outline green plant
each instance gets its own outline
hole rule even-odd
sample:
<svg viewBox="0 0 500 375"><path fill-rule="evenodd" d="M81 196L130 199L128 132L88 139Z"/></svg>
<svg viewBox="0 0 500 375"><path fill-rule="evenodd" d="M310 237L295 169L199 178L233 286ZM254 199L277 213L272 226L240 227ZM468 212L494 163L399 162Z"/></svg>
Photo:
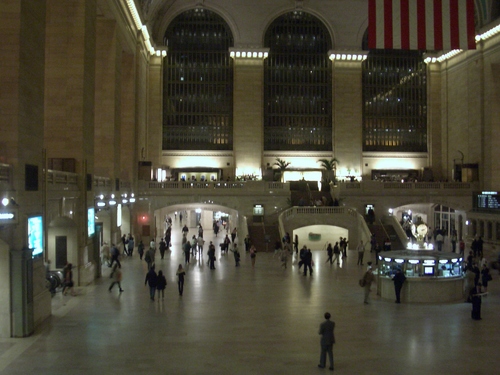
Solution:
<svg viewBox="0 0 500 375"><path fill-rule="evenodd" d="M281 173L280 179L282 183L284 179L284 171L285 171L287 167L291 165L291 163L279 158L276 158L276 162L272 165L274 166L278 166L278 167L281 172Z"/></svg>
<svg viewBox="0 0 500 375"><path fill-rule="evenodd" d="M285 171L287 167L291 165L291 163L279 158L276 158L276 162L272 165L274 166L278 166L278 167L282 172Z"/></svg>
<svg viewBox="0 0 500 375"><path fill-rule="evenodd" d="M337 165L339 163L338 159L334 158L330 158L332 159L319 159L318 162L320 162L322 167L326 170L329 171L336 171Z"/></svg>
<svg viewBox="0 0 500 375"><path fill-rule="evenodd" d="M335 182L336 178L336 174L337 164L340 162L334 157L330 159L320 159L317 161L321 163L321 167L325 169L326 173L323 174L323 179L322 177L323 183L329 184L331 181Z"/></svg>

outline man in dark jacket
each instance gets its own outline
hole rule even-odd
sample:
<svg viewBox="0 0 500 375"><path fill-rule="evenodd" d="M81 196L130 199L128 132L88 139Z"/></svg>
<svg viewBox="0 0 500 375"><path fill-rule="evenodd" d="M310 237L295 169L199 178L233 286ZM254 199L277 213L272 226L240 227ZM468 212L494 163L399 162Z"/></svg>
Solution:
<svg viewBox="0 0 500 375"><path fill-rule="evenodd" d="M397 269L395 275L394 274L393 280L395 288L396 299L395 303L400 303L400 296L402 287L406 279L405 275L402 273L400 269Z"/></svg>
<svg viewBox="0 0 500 375"><path fill-rule="evenodd" d="M321 335L321 339L320 343L321 345L320 364L317 366L320 368L325 368L326 364L326 354L328 353L330 364L330 370L334 371L333 349L333 345L335 342L334 332L335 324L334 322L330 321L331 315L327 311L324 315L326 320L320 324L319 333Z"/></svg>
<svg viewBox="0 0 500 375"><path fill-rule="evenodd" d="M300 260L298 263L299 267L299 272L304 262L307 251L307 247L304 245L302 249L301 249L299 254Z"/></svg>
<svg viewBox="0 0 500 375"><path fill-rule="evenodd" d="M304 276L307 276L307 271L309 267L309 270L310 276L312 276L312 254L311 250L308 249L305 255L304 262Z"/></svg>
<svg viewBox="0 0 500 375"><path fill-rule="evenodd" d="M146 275L145 281L145 285L148 284L150 289L150 298L153 302L157 285L157 275L155 271L155 267L153 266L152 266Z"/></svg>

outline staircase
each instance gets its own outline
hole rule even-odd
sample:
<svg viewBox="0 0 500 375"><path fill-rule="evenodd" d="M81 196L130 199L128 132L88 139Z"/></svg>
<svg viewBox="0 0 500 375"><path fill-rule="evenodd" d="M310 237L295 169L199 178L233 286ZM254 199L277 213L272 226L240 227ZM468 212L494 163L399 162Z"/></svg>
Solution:
<svg viewBox="0 0 500 375"><path fill-rule="evenodd" d="M391 244L391 250L402 250L406 249L406 245L403 245L396 232L392 225L385 225L378 223L374 224L367 224L369 229L372 234L375 234L376 240L383 250L383 245L387 237L389 237Z"/></svg>
<svg viewBox="0 0 500 375"><path fill-rule="evenodd" d="M264 252L270 251L274 251L274 245L277 240L280 240L279 230L277 225L266 225L262 224L255 224L248 227L248 232L253 245L256 247L257 251Z"/></svg>

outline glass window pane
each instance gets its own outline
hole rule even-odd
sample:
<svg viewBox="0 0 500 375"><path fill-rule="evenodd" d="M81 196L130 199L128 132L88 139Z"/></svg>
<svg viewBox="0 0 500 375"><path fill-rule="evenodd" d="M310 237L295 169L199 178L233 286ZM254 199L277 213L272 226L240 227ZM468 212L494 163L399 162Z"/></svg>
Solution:
<svg viewBox="0 0 500 375"><path fill-rule="evenodd" d="M163 112L163 150L232 150L233 117L232 113L233 69L232 61L229 57L229 48L233 46L233 37L229 27L220 16L204 8L197 8L185 12L176 17L167 29L164 39L169 51L165 58L163 91L164 95Z"/></svg>
<svg viewBox="0 0 500 375"><path fill-rule="evenodd" d="M327 52L332 49L331 37L325 27L316 17L301 11L293 11L278 18L270 25L265 36L265 46L271 49L264 65L264 83L265 87L264 98L264 149L293 151L308 150L332 151L332 84L331 63Z"/></svg>

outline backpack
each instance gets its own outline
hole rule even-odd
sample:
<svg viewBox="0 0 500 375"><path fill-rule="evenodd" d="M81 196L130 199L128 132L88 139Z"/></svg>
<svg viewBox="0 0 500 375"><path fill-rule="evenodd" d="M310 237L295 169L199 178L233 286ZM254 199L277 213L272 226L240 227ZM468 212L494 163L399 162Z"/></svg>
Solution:
<svg viewBox="0 0 500 375"><path fill-rule="evenodd" d="M147 263L151 262L152 259L151 258L149 251L147 252L146 253L144 258Z"/></svg>
<svg viewBox="0 0 500 375"><path fill-rule="evenodd" d="M366 283L364 278L363 278L359 280L359 283L360 287L365 287Z"/></svg>

